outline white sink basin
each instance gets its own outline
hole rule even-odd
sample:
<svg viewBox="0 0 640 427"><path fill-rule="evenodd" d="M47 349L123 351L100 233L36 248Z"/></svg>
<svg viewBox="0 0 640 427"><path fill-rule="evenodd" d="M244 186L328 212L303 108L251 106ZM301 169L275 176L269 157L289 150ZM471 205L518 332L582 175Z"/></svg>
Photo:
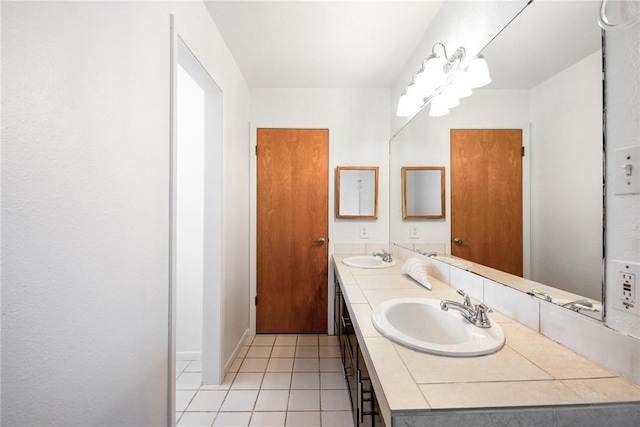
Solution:
<svg viewBox="0 0 640 427"><path fill-rule="evenodd" d="M382 261L380 257L368 255L364 255L362 256L354 256L348 257L343 259L343 264L353 267L362 268L373 269L388 268L395 265L395 261L387 262Z"/></svg>
<svg viewBox="0 0 640 427"><path fill-rule="evenodd" d="M440 300L421 298L401 298L386 301L375 307L372 313L372 321L376 329L384 336L393 341L415 350L433 354L458 357L466 357L490 354L499 350L505 344L505 338L503 330L497 323L493 322L491 328L481 328L473 325L463 318L459 312L453 310L443 311L440 307Z"/></svg>

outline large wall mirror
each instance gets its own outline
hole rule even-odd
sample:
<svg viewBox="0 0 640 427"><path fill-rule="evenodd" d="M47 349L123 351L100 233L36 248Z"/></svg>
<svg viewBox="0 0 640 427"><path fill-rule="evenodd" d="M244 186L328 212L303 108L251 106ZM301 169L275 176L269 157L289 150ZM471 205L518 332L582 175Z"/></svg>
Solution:
<svg viewBox="0 0 640 427"><path fill-rule="evenodd" d="M445 218L445 167L423 166L407 166L401 168L402 182L402 205L403 219L441 219Z"/></svg>
<svg viewBox="0 0 640 427"><path fill-rule="evenodd" d="M390 238L393 243L414 250L429 245L450 254L454 239L464 236L451 236L451 176L452 155L450 134L452 129L521 129L525 153L522 159L522 196L523 244L522 277L509 275L471 259L471 271L526 292L539 291L558 303L595 318L602 318L603 202L603 172L602 168L603 136L602 33L597 24L599 1L533 1L483 50L492 76L492 84L475 91L445 117L428 117L428 107L416 115L390 142ZM414 163L445 165L447 171L445 201L447 216L444 221L423 221L410 228L403 221L401 185L401 170L404 165ZM590 304L580 307L570 306L575 300L589 300ZM478 205L464 214L486 211L487 206ZM408 234L416 227L419 240Z"/></svg>
<svg viewBox="0 0 640 427"><path fill-rule="evenodd" d="M378 167L352 166L338 166L336 169L336 201L335 205L336 209L336 218L341 219L376 219L378 208Z"/></svg>

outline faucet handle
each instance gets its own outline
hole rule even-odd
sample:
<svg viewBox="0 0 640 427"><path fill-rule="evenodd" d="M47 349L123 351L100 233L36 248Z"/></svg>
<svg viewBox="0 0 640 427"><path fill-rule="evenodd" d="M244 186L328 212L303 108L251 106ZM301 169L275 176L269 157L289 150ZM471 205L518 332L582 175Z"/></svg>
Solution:
<svg viewBox="0 0 640 427"><path fill-rule="evenodd" d="M494 311L488 307L484 304L481 303L476 305L475 325L482 328L490 328L491 324L487 314Z"/></svg>
<svg viewBox="0 0 640 427"><path fill-rule="evenodd" d="M469 295L460 289L456 289L458 290L456 292L463 297L463 304L468 307L473 307Z"/></svg>
<svg viewBox="0 0 640 427"><path fill-rule="evenodd" d="M476 306L478 310L484 313L493 313L493 310L484 304L482 303L481 303Z"/></svg>

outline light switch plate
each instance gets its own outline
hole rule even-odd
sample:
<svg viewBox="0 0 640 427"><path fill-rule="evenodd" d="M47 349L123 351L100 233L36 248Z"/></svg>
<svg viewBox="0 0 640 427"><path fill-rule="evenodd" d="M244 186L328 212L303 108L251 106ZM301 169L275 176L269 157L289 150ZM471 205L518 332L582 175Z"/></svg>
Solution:
<svg viewBox="0 0 640 427"><path fill-rule="evenodd" d="M626 148L615 150L615 195L640 194L640 146L635 146Z"/></svg>

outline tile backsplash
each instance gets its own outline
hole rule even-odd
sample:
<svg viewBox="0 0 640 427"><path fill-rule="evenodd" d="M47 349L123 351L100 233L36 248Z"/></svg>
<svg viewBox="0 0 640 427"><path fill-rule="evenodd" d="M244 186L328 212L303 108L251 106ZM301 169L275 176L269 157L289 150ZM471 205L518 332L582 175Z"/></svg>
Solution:
<svg viewBox="0 0 640 427"><path fill-rule="evenodd" d="M333 253L338 254L368 255L372 254L374 252L379 252L384 249L384 250L389 251L389 242L368 242L366 243L335 243L333 247Z"/></svg>
<svg viewBox="0 0 640 427"><path fill-rule="evenodd" d="M462 269L454 268L456 269L450 269L450 283L455 283L455 287L463 291L476 300L484 301L486 291L483 285L483 278Z"/></svg>
<svg viewBox="0 0 640 427"><path fill-rule="evenodd" d="M540 300L537 298L533 298L522 292L496 282L487 279L483 279L484 297L483 302L493 309L498 311L534 330L539 331L540 309Z"/></svg>

